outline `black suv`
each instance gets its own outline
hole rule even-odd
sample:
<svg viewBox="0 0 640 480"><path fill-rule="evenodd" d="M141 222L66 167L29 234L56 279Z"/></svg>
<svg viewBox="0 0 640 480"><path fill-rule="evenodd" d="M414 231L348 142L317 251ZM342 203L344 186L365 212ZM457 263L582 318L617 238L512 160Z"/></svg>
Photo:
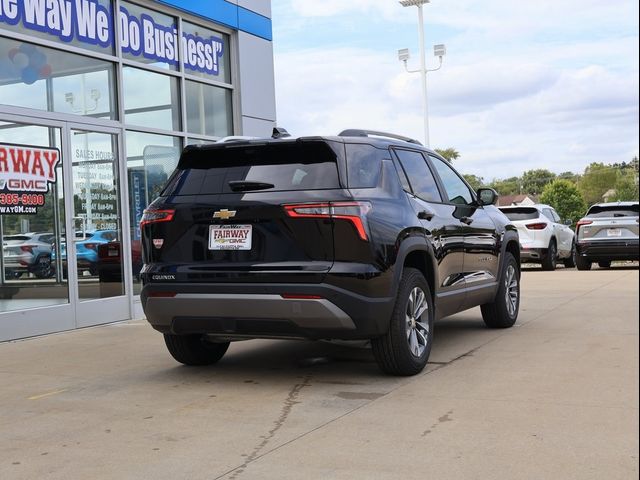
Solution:
<svg viewBox="0 0 640 480"><path fill-rule="evenodd" d="M461 176L436 153L407 138L379 132L348 130L336 137L270 138L187 147L161 195L146 209L141 223L144 260L142 302L149 323L164 335L167 348L177 361L190 365L213 364L223 356L231 341L250 338L371 339L373 352L382 371L408 376L420 372L426 365L432 345L434 320L480 305L485 323L494 328L512 327L518 315L520 294L519 240L516 229L494 205L498 195L489 188L474 193Z"/></svg>

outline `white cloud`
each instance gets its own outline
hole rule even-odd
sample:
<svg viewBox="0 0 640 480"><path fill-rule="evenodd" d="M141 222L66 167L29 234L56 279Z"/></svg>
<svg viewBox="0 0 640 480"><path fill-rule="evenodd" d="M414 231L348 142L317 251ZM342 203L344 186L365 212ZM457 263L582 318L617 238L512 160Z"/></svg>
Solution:
<svg viewBox="0 0 640 480"><path fill-rule="evenodd" d="M627 161L638 152L638 5L628 0L611 1L581 0L518 2L503 0L441 2L434 0L427 10L430 23L453 28L444 39L449 50L443 69L429 76L429 98L432 146L457 148L462 154L456 165L463 171L489 178L517 175L530 168L547 168L558 173L569 170L582 171L591 161ZM314 19L327 18L350 18L359 25L378 24L385 17L389 32L407 30L407 24L415 25L415 14L410 15L393 0L311 2L292 0L285 15L299 23L300 32L287 31L282 46L276 42L276 80L279 123L296 135L335 134L345 128L367 128L390 131L422 139L422 102L419 76L404 73L393 48L371 49L319 44L301 49L294 40L304 41L304 29L319 28ZM379 30L362 28L361 35L379 35ZM327 35L340 38L340 30Z"/></svg>

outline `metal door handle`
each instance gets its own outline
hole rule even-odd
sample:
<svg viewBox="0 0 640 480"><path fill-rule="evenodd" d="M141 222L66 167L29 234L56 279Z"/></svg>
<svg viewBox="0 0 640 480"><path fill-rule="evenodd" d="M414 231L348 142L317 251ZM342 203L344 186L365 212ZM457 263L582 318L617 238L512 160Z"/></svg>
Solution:
<svg viewBox="0 0 640 480"><path fill-rule="evenodd" d="M460 218L460 220L461 222L467 224L465 225L469 225L473 222L473 218L465 216L465 217Z"/></svg>
<svg viewBox="0 0 640 480"><path fill-rule="evenodd" d="M422 220L424 220L431 221L435 215L434 213L428 210L423 210L418 213L418 218Z"/></svg>

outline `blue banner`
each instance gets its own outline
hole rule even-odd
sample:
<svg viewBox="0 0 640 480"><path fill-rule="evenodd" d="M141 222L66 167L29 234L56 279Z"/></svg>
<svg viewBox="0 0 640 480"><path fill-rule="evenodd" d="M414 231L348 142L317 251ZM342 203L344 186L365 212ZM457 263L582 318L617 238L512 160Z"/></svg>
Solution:
<svg viewBox="0 0 640 480"><path fill-rule="evenodd" d="M95 0L0 0L0 22L12 25L20 25L27 29L43 32L56 37L65 42L75 41L105 47L112 47L114 43L114 22L110 11ZM184 34L179 42L176 24L165 25L155 21L153 17L147 14L136 16L129 13L126 8L121 7L118 18L122 51L136 56L173 65L177 65L179 52L181 52L185 68L217 76L220 72L220 60L224 53L224 43L222 38L214 36L206 38L188 34Z"/></svg>

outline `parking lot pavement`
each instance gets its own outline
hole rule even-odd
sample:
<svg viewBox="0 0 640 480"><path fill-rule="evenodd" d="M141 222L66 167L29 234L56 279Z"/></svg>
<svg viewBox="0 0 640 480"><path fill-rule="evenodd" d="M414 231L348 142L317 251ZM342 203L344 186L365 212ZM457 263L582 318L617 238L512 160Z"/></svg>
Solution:
<svg viewBox="0 0 640 480"><path fill-rule="evenodd" d="M523 302L519 321L513 329L497 331L484 328L478 308L437 323L431 361L424 373L413 378L395 378L380 374L368 349L316 342L252 341L233 344L225 358L215 367L189 368L177 365L165 350L161 337L141 320L0 345L0 479L301 479L548 478L605 479L638 478L638 269L617 269L586 272L561 269L555 272L525 271L522 278Z"/></svg>

